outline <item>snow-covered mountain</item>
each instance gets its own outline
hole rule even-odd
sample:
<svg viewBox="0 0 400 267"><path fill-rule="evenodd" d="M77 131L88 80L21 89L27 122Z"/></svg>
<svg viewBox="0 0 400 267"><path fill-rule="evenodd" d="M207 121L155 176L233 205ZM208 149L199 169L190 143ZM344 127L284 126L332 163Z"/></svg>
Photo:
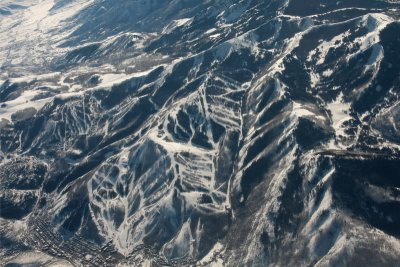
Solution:
<svg viewBox="0 0 400 267"><path fill-rule="evenodd" d="M400 260L400 30L400 2L391 0L266 0L204 0L118 0L5 0L0 3L0 263L6 266L121 266L397 266Z"/></svg>

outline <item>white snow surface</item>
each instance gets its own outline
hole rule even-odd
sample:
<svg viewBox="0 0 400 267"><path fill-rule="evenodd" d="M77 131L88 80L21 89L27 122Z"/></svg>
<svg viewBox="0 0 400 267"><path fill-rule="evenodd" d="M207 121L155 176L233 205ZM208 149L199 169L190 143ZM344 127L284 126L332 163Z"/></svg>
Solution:
<svg viewBox="0 0 400 267"><path fill-rule="evenodd" d="M354 118L350 115L351 111L351 105L350 103L346 103L344 99L343 93L340 93L336 100L332 102L327 104L327 110L329 111L331 115L332 127L334 129L336 137L338 137L342 136L342 137L346 136L345 130L346 130L344 123Z"/></svg>
<svg viewBox="0 0 400 267"><path fill-rule="evenodd" d="M85 7L91 4L94 1L78 0L72 1L71 4L63 8L52 11L51 10L55 3L55 0L22 0L20 3L28 8L15 11L12 15L3 17L1 21L0 34L0 51L5 51L5 53L0 53L0 65L4 67L6 66L47 65L51 59L56 55L65 51L56 46L62 41L71 33L73 29L65 30L68 25L68 19Z"/></svg>
<svg viewBox="0 0 400 267"><path fill-rule="evenodd" d="M183 26L192 22L193 18L186 18L182 19L174 20L170 23L163 29L162 33L165 34L172 32L175 29L179 27Z"/></svg>

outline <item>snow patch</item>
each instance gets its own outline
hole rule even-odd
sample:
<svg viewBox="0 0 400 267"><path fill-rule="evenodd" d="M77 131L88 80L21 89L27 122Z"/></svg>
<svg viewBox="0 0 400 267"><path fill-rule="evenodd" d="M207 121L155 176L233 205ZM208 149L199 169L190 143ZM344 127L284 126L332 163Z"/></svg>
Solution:
<svg viewBox="0 0 400 267"><path fill-rule="evenodd" d="M182 19L174 20L165 27L162 32L163 34L167 34L170 33L177 28L191 23L193 20L193 18L184 18Z"/></svg>
<svg viewBox="0 0 400 267"><path fill-rule="evenodd" d="M327 104L327 108L331 114L332 124L332 126L336 133L336 136L345 136L345 128L343 124L347 121L351 120L353 118L350 116L351 104L349 103L344 102L344 97L342 92L341 92L335 101L331 102L332 103Z"/></svg>

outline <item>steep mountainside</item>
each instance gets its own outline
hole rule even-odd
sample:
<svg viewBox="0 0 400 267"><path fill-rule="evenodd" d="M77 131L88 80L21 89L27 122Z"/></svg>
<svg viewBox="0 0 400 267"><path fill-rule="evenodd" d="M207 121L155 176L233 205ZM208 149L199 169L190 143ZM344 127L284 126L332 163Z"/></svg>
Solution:
<svg viewBox="0 0 400 267"><path fill-rule="evenodd" d="M11 266L162 266L397 266L400 260L400 2L393 0L237 0L169 0L5 0L0 5L0 264Z"/></svg>

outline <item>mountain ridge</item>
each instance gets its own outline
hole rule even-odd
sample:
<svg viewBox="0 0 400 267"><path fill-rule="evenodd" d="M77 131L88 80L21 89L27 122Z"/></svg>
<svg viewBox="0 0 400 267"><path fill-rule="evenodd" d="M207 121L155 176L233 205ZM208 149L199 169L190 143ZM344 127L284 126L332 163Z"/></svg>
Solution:
<svg viewBox="0 0 400 267"><path fill-rule="evenodd" d="M44 1L20 0L26 8L2 16L0 50L9 51L0 57L1 67L0 109L1 237L5 241L0 250L5 266L29 261L34 250L42 253L32 264L102 266L280 266L295 265L304 266L395 265L400 256L399 231L400 216L395 212L399 207L399 100L400 71L398 63L399 4L395 1L286 1L176 1Z"/></svg>

